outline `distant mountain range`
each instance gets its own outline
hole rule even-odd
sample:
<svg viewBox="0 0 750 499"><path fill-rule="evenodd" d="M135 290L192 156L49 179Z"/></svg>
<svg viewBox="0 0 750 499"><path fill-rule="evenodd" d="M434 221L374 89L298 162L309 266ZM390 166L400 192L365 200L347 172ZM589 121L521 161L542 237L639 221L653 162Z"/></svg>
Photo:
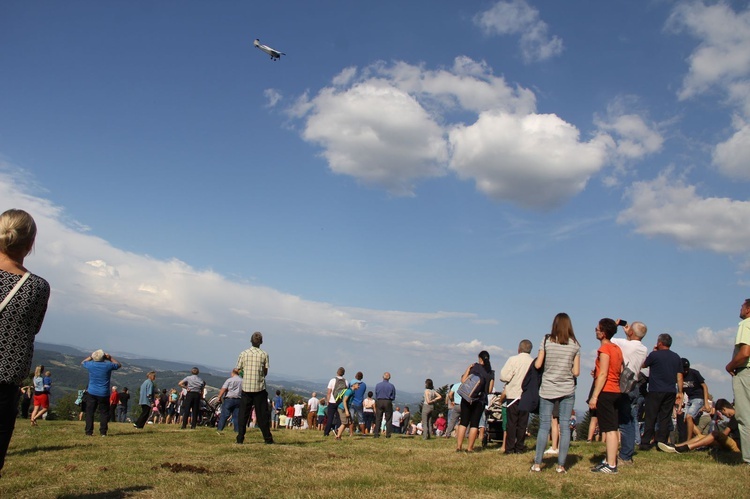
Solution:
<svg viewBox="0 0 750 499"><path fill-rule="evenodd" d="M201 375L207 385L209 397L216 394L230 373L218 368L157 359L125 357L113 352L116 359L122 363L122 367L112 373L112 384L118 388L127 387L134 396L145 378L147 373L152 370L157 372L155 384L159 390L177 388L178 382L188 375L193 367L198 367ZM32 370L36 365L43 364L52 374L52 405L67 393L74 393L86 387L88 380L88 372L80 365L82 360L92 353L74 347L40 342L36 342ZM282 375L270 375L267 379L267 388L270 394L278 390L284 390L297 394L306 401L312 392L317 392L319 398L325 395L328 380L302 380ZM421 394L408 393L399 391L396 403L400 405L417 405L421 399ZM374 390L374 382L368 388Z"/></svg>

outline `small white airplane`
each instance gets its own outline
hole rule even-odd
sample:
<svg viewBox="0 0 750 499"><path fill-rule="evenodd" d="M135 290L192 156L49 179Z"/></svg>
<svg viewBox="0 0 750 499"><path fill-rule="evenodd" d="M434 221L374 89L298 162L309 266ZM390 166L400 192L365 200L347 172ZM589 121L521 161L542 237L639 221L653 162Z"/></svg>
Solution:
<svg viewBox="0 0 750 499"><path fill-rule="evenodd" d="M275 61L280 59L280 56L287 54L276 50L266 45L260 43L260 39L254 39L254 46L271 56L271 59Z"/></svg>

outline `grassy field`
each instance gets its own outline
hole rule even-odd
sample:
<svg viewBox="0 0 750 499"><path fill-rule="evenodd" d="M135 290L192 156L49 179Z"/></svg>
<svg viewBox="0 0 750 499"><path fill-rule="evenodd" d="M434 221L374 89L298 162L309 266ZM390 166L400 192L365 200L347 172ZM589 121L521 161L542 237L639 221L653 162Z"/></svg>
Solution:
<svg viewBox="0 0 750 499"><path fill-rule="evenodd" d="M281 430L274 431L275 445L264 445L258 430L249 429L245 445L235 445L232 429L221 435L208 428L182 430L170 425L149 426L144 430L137 430L130 424L112 424L107 438L83 436L83 423L48 421L32 429L25 420L19 420L0 481L0 497L69 498L180 497L330 497L373 493L383 497L407 494L414 497L679 497L687 494L705 497L750 497L750 468L729 455L710 456L708 452L695 452L688 455L666 454L654 451L638 453L635 466L623 467L617 476L590 473L589 468L603 457L603 444L573 443L569 457L569 471L565 476L554 473L555 459L546 460L543 473L529 473L533 454L506 456L498 453L496 443L476 454L454 453L455 440L393 436L394 438L346 437L341 441L323 438L321 432Z"/></svg>

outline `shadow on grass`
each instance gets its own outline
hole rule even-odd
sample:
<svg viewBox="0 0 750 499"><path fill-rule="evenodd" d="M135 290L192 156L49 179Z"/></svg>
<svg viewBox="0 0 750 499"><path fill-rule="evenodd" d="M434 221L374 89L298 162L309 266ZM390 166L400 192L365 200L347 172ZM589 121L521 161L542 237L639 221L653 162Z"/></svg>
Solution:
<svg viewBox="0 0 750 499"><path fill-rule="evenodd" d="M569 453L566 458L566 463L565 468L569 470L575 467L579 462L583 460L582 456L577 455ZM558 462L557 456L548 456L542 458L542 465L547 468L554 469ZM530 452L533 461L534 454Z"/></svg>
<svg viewBox="0 0 750 499"><path fill-rule="evenodd" d="M78 494L65 494L57 496L60 499L112 499L132 497L134 494L152 489L154 487L146 486L133 486L131 487L126 487L98 493Z"/></svg>
<svg viewBox="0 0 750 499"><path fill-rule="evenodd" d="M40 452L48 452L66 450L73 449L79 445L51 445L49 446L42 446L34 447L18 450L8 452L8 456L21 456L35 453Z"/></svg>
<svg viewBox="0 0 750 499"><path fill-rule="evenodd" d="M737 453L719 449L714 448L708 451L710 457L716 462L720 464L730 465L733 466L737 465L738 466L744 464L741 453L737 452Z"/></svg>

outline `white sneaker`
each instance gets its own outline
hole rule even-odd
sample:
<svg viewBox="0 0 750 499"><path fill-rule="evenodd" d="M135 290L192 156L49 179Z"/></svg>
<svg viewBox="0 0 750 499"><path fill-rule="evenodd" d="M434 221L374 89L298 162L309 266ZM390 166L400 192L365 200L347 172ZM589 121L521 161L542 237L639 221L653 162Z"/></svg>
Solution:
<svg viewBox="0 0 750 499"><path fill-rule="evenodd" d="M559 449L554 449L551 447L545 451L544 454L545 455L558 455L559 453Z"/></svg>
<svg viewBox="0 0 750 499"><path fill-rule="evenodd" d="M675 453L679 452L674 448L676 447L660 442L657 443L658 447L661 451L669 453Z"/></svg>

